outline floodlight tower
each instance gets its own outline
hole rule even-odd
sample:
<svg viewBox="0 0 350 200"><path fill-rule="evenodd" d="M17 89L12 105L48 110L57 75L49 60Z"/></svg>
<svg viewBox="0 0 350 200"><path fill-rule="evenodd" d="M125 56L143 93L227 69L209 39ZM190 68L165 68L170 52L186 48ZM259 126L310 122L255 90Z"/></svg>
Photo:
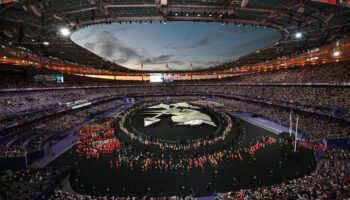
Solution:
<svg viewBox="0 0 350 200"><path fill-rule="evenodd" d="M166 71L169 71L170 69L168 65L168 63L166 63L165 68Z"/></svg>
<svg viewBox="0 0 350 200"><path fill-rule="evenodd" d="M143 73L144 67L144 65L142 61L139 69L139 70L143 72L141 72L142 80L143 82L144 79Z"/></svg>
<svg viewBox="0 0 350 200"><path fill-rule="evenodd" d="M190 66L191 74L190 78L191 76L191 81L193 77L193 66L191 61Z"/></svg>

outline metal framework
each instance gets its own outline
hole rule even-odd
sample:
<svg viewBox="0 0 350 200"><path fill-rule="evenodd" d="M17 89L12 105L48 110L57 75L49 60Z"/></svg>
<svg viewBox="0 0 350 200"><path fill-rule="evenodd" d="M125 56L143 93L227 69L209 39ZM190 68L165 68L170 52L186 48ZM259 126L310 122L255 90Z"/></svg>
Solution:
<svg viewBox="0 0 350 200"><path fill-rule="evenodd" d="M350 8L335 6L304 0L223 0L192 0L188 1L172 0L134 0L128 1L120 0L21 0L11 3L0 5L0 37L3 41L23 47L38 55L57 57L72 62L84 64L99 69L106 69L116 71L132 71L119 65L105 60L73 43L68 39L60 37L57 33L57 26L69 26L73 29L78 29L87 26L102 23L126 23L150 21L199 21L216 22L269 27L279 30L283 36L280 42L257 52L228 63L221 64L215 69L210 70L222 69L240 66L273 59L279 57L294 54L309 48L323 45L338 39L350 31ZM307 36L302 40L295 40L293 34L297 31L304 31ZM50 42L50 47L41 44L45 41Z"/></svg>

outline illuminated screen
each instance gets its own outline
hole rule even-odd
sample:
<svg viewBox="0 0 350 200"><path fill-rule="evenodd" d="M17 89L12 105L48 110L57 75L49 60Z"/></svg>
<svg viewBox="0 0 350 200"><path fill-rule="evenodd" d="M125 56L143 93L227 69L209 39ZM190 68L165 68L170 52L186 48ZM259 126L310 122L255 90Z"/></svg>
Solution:
<svg viewBox="0 0 350 200"><path fill-rule="evenodd" d="M155 83L163 82L163 75L161 74L150 74L150 82Z"/></svg>
<svg viewBox="0 0 350 200"><path fill-rule="evenodd" d="M64 80L63 75L56 75L56 82L59 83L64 83Z"/></svg>

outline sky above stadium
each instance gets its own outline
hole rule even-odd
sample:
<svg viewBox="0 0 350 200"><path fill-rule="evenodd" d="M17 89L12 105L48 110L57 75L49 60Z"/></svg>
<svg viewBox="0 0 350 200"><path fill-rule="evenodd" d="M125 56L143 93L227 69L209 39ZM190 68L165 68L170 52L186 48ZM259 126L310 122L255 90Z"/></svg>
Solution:
<svg viewBox="0 0 350 200"><path fill-rule="evenodd" d="M210 68L220 63L229 61L256 51L277 42L281 36L279 32L273 29L269 29L260 27L248 27L229 25L221 25L221 23L191 22L169 22L162 24L153 22L152 24L104 24L87 27L79 30L71 35L71 39L76 43L81 46L106 59L131 69L140 69L141 63L143 63L143 70L165 70L166 63L171 70L190 70L192 62L193 70Z"/></svg>

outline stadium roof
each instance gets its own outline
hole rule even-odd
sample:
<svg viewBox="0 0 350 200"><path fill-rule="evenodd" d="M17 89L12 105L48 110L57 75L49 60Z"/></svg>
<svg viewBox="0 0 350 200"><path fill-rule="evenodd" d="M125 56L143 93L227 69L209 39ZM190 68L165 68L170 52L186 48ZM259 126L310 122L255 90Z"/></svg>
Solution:
<svg viewBox="0 0 350 200"><path fill-rule="evenodd" d="M193 0L186 1L182 0L33 0L27 1L23 0L0 5L0 37L2 41L26 48L35 54L45 57L50 56L100 69L107 69L115 71L126 71L131 70L107 61L70 41L70 39L58 36L58 27L67 26L74 30L87 26L102 23L127 23L149 21L203 21L242 24L271 27L279 30L283 37L277 44L252 54L218 67L223 68L230 66L239 66L273 59L277 57L294 54L312 47L317 47L336 40L349 33L350 11L348 7L331 5L310 1L288 0ZM295 32L304 32L305 37L299 40L295 38ZM43 42L49 42L49 46L43 45Z"/></svg>

